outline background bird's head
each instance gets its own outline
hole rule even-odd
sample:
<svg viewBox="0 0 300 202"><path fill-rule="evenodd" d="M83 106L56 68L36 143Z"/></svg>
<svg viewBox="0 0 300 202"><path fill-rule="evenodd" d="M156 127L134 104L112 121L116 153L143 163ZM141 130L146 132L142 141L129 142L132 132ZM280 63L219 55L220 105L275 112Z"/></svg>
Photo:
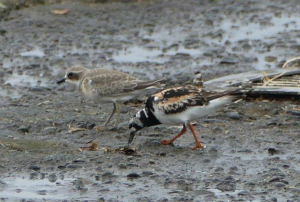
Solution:
<svg viewBox="0 0 300 202"><path fill-rule="evenodd" d="M76 66L69 68L66 72L66 74L64 78L57 82L57 84L60 84L64 82L67 82L75 84L78 87L82 80L90 70L82 66Z"/></svg>

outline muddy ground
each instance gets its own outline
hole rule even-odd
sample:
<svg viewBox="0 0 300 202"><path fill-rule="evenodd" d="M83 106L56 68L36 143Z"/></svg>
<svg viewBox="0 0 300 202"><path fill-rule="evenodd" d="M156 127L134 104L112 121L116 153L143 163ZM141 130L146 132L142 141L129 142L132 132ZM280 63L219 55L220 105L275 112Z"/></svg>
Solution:
<svg viewBox="0 0 300 202"><path fill-rule="evenodd" d="M65 69L78 63L91 68L108 68L127 72L145 80L163 76L170 78L168 85L179 85L191 82L194 72L201 71L206 80L234 73L279 67L283 60L299 55L300 30L299 5L296 1L277 0L252 1L183 1L104 1L84 3L80 1L53 4L49 3L25 6L1 8L0 38L0 201L7 201L284 201L300 201L300 180L299 113L293 110L299 103L298 98L287 97L283 100L261 98L244 101L226 107L218 113L198 120L196 128L206 149L193 151L188 148L194 144L192 135L188 133L175 142L174 146L161 146L158 140L170 138L180 131L180 127L159 126L143 130L134 140L131 147L136 148L136 153L127 154L116 150L126 145L128 135L127 121L143 104L129 103L122 109L121 120L124 124L119 130L97 131L96 127L102 125L113 108L110 104L99 105L83 99L71 85L56 85L56 81L63 76ZM91 140L98 144L98 151L79 151ZM69 9L66 15L51 14L51 9ZM83 131L69 131L74 127L86 129Z"/></svg>

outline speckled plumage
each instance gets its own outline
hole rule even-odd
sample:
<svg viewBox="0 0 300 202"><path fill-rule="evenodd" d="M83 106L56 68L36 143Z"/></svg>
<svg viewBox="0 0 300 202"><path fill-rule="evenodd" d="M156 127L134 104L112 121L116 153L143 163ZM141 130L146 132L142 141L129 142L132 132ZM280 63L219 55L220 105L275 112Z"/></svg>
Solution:
<svg viewBox="0 0 300 202"><path fill-rule="evenodd" d="M98 103L105 103L114 102L114 108L112 113L105 124L106 126L117 109L117 118L116 123L117 125L121 103L142 95L144 94L151 93L159 88L155 85L163 79L159 79L151 81L142 81L128 74L121 72L113 70L103 69L88 69L82 66L75 66L68 69L64 78L57 83L61 83L65 81L76 84L78 88L82 95L86 98L94 101Z"/></svg>
<svg viewBox="0 0 300 202"><path fill-rule="evenodd" d="M196 136L195 130L191 122L197 119L212 113L226 104L230 103L242 95L243 93L238 90L234 91L214 92L207 91L194 85L185 86L166 89L148 97L145 104L145 108L137 112L137 113L130 121L129 127L132 130L129 142L131 142L135 133L139 130L145 127L148 127L160 124L177 125L182 124L183 128L181 132L170 140L164 140L160 143L167 145L170 144L179 137L186 132L186 127L188 126L192 132L195 139L196 146L191 149L203 148Z"/></svg>

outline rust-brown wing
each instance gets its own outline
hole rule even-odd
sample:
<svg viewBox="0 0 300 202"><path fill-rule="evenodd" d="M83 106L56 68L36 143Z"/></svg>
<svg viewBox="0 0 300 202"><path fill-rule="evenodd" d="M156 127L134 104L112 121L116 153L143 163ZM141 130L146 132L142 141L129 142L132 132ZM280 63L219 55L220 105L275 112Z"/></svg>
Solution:
<svg viewBox="0 0 300 202"><path fill-rule="evenodd" d="M208 105L211 100L224 96L232 94L228 92L209 92L194 86L182 86L184 87L171 88L164 90L149 97L146 101L146 108L147 108L153 111L157 108L167 114L174 114L179 113L184 111L190 107L197 106L204 106Z"/></svg>

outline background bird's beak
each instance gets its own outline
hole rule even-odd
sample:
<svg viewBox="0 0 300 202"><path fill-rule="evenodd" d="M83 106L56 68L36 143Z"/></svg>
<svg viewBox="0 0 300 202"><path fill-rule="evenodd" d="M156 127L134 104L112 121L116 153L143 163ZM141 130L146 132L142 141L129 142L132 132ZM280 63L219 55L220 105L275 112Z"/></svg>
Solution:
<svg viewBox="0 0 300 202"><path fill-rule="evenodd" d="M65 82L66 79L64 78L62 79L58 81L57 80L57 84L61 84L61 83Z"/></svg>

